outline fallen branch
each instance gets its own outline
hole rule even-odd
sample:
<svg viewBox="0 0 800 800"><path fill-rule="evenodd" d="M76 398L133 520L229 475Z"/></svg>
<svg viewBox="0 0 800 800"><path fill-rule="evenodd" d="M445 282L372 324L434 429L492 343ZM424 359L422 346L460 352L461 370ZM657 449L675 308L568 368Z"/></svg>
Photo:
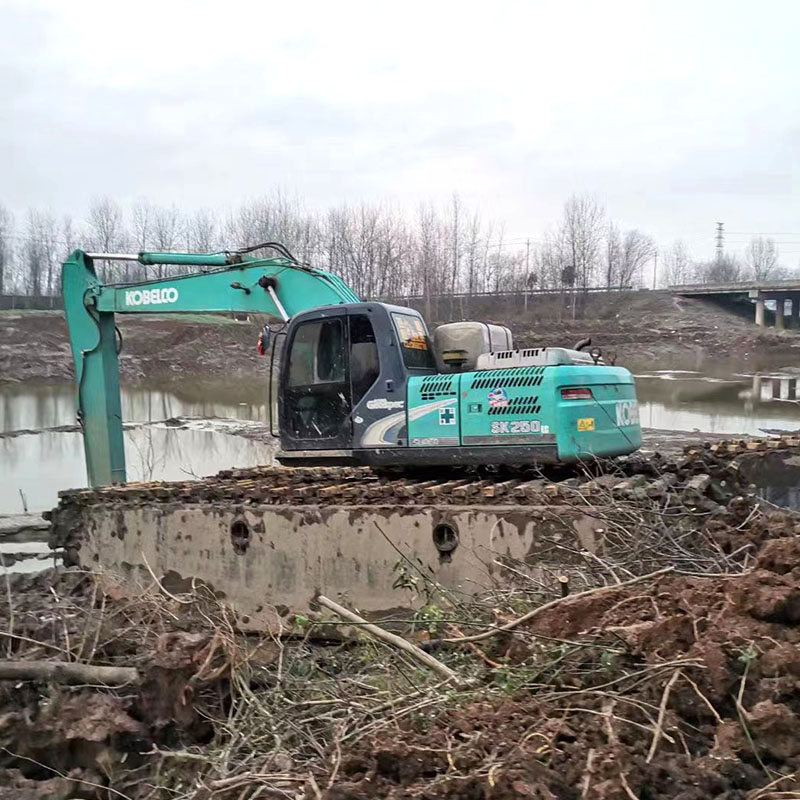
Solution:
<svg viewBox="0 0 800 800"><path fill-rule="evenodd" d="M438 640L438 643L455 644L465 644L484 640L498 634L512 630L521 624L529 621L549 609L567 601L573 601L599 594L618 590L674 571L674 567L670 566L645 575L634 578L617 584L593 588L579 593L560 597L550 602L538 607L515 619L501 626L474 635L461 638L447 638Z"/></svg>
<svg viewBox="0 0 800 800"><path fill-rule="evenodd" d="M447 680L461 684L458 674L434 657L419 648L407 640L367 621L355 613L322 595L318 595L316 601L322 606L332 611L344 619L359 625L361 629L369 633L378 639L406 652L417 661Z"/></svg>
<svg viewBox="0 0 800 800"><path fill-rule="evenodd" d="M663 733L663 729L664 719L671 689L681 674L680 667L673 672L673 673L664 690L660 704L659 709L658 717L651 745L646 759L646 763L650 763L655 755L659 740Z"/></svg>
<svg viewBox="0 0 800 800"><path fill-rule="evenodd" d="M0 680L38 680L56 683L73 683L103 685L121 685L135 682L140 678L136 668L124 667L103 666L51 661L0 661Z"/></svg>

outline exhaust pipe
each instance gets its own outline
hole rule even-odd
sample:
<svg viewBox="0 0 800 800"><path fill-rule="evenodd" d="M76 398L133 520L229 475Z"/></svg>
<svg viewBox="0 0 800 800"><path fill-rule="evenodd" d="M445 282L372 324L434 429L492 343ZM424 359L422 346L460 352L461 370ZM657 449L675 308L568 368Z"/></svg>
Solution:
<svg viewBox="0 0 800 800"><path fill-rule="evenodd" d="M592 341L591 337L587 337L580 340L575 344L573 350L580 351L587 347L591 345Z"/></svg>

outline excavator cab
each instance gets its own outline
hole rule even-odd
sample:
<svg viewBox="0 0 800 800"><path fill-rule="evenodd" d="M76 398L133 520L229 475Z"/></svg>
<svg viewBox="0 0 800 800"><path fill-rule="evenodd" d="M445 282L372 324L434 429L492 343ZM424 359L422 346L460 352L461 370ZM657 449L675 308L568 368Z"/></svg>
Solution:
<svg viewBox="0 0 800 800"><path fill-rule="evenodd" d="M421 316L413 310L376 303L338 305L306 312L292 319L287 330L278 383L279 425L282 451L279 457L282 463L339 463L354 464L362 461L353 451L370 444L403 444L402 425L391 431L392 442L377 441L373 423L385 420L389 411L401 412L404 419L406 385L410 376L436 373L428 331Z"/></svg>

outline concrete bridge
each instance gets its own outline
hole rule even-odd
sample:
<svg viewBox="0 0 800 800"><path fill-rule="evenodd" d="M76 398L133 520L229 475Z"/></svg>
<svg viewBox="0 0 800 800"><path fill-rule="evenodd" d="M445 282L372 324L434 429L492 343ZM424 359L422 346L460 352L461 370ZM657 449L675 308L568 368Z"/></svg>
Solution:
<svg viewBox="0 0 800 800"><path fill-rule="evenodd" d="M754 301L754 315L756 325L765 326L765 306L767 301L775 301L775 327L780 330L789 327L800 329L800 280L788 280L786 281L753 281L719 284L678 285L668 287L673 294L686 297L698 297L710 299L745 300ZM787 304L789 304L790 309L787 320Z"/></svg>

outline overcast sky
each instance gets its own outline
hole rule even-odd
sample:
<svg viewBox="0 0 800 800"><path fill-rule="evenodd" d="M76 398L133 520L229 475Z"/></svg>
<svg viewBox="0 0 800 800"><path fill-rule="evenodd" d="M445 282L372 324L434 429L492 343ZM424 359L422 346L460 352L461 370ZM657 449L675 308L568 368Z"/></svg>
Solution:
<svg viewBox="0 0 800 800"><path fill-rule="evenodd" d="M698 258L712 254L714 222L724 220L729 231L782 232L784 262L794 267L800 258L800 1L709 1L486 2L349 2L259 2L180 0L116 2L0 0L0 201L18 212L32 206L81 215L92 197L108 194L124 203L146 196L156 203L225 208L280 187L316 208L358 200L386 200L411 209L421 200L443 201L455 191L487 216L505 221L509 238L537 237L558 218L563 201L573 192L596 193L620 224L652 232L662 245L683 237Z"/></svg>

